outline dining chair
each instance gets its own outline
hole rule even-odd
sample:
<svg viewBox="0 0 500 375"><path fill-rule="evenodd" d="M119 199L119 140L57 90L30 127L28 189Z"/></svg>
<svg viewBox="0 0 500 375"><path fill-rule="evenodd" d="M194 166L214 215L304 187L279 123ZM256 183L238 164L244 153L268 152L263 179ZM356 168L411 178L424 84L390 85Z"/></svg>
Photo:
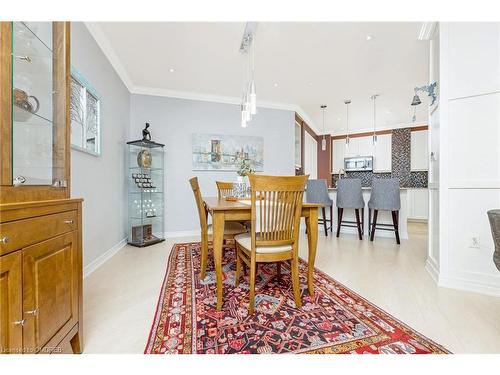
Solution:
<svg viewBox="0 0 500 375"><path fill-rule="evenodd" d="M377 229L394 231L397 244L400 244L399 229L399 211L401 207L400 196L400 191L399 180L396 178L374 178L372 181L372 186L370 198L368 204L369 212L368 217L369 221L370 241L374 241L375 230ZM378 210L391 211L393 224L377 224ZM372 223L371 213L372 209L374 211L373 216L373 221Z"/></svg>
<svg viewBox="0 0 500 375"><path fill-rule="evenodd" d="M235 236L237 254L236 273L235 283L238 287L241 273L242 262L250 269L249 313L253 315L254 309L255 287L257 267L257 263L277 262L277 277L280 278L280 262L290 260L293 290L296 307L300 308L301 304L298 268L298 248L300 219L304 189L308 176L267 176L251 174L249 178L251 189L251 233L240 234Z"/></svg>
<svg viewBox="0 0 500 375"><path fill-rule="evenodd" d="M328 192L327 181L323 179L315 179L307 181L306 196L306 203L315 203L323 205L322 210L322 219L318 219L318 223L323 224L325 233L325 236L328 236L328 228L332 233L333 227L333 201L330 197ZM330 219L327 219L326 214L326 207L329 207L330 215ZM329 221L329 227L326 225Z"/></svg>
<svg viewBox="0 0 500 375"><path fill-rule="evenodd" d="M218 197L220 198L229 197L234 195L233 188L234 190L234 183L230 182L216 181L217 188L218 192Z"/></svg>
<svg viewBox="0 0 500 375"><path fill-rule="evenodd" d="M208 253L208 242L212 240L213 230L212 225L208 223L208 212L202 197L197 177L193 177L189 181L194 194L200 222L201 236L201 261L200 280L205 278ZM224 230L224 239L231 239L238 234L247 232L247 228L243 225L237 222L226 222Z"/></svg>

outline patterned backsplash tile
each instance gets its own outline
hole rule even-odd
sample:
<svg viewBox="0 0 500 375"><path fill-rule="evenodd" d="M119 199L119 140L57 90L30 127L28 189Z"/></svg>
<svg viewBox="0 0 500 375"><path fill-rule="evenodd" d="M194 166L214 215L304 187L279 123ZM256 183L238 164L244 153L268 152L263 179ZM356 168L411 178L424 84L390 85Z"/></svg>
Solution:
<svg viewBox="0 0 500 375"><path fill-rule="evenodd" d="M392 173L379 173L360 171L346 172L347 178L359 178L362 182L362 186L367 187L371 186L373 178L398 178L400 181L400 186L407 188L428 188L428 171L411 171L411 128L405 128L403 129L394 129L392 132ZM338 174L332 174L333 185L335 186L338 178Z"/></svg>

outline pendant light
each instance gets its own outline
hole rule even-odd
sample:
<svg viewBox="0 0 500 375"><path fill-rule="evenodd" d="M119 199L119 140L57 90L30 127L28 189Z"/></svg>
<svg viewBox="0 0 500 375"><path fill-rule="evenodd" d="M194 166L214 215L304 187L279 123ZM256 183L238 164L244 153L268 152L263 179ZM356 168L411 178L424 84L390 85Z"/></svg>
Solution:
<svg viewBox="0 0 500 375"><path fill-rule="evenodd" d="M322 109L323 113L323 135L321 143L321 147L322 151L326 151L326 146L325 129L325 111L327 107L327 105L321 105L320 108Z"/></svg>
<svg viewBox="0 0 500 375"><path fill-rule="evenodd" d="M246 54L244 72L243 86L244 90L242 97L241 112L241 126L246 127L247 123L251 121L253 115L257 114L257 100L255 78L255 44L254 39L256 28L256 22L248 22L246 25L239 51L243 54Z"/></svg>
<svg viewBox="0 0 500 375"><path fill-rule="evenodd" d="M343 101L346 106L346 125L347 129L346 134L346 148L348 148L350 143L349 130L349 104L351 103L351 99L347 99Z"/></svg>
<svg viewBox="0 0 500 375"><path fill-rule="evenodd" d="M373 101L373 132L372 141L373 147L376 147L377 142L376 127L376 100L379 95L380 94L375 94L370 97Z"/></svg>

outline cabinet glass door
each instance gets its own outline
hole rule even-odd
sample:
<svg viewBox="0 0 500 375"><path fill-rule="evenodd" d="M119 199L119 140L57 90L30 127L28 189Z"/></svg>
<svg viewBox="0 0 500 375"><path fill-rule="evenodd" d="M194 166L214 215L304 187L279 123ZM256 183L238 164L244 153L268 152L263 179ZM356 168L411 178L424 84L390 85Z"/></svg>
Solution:
<svg viewBox="0 0 500 375"><path fill-rule="evenodd" d="M49 185L59 187L66 187L66 149L66 104L67 100L66 71L64 24L48 22L12 22L12 29L12 181L13 185Z"/></svg>

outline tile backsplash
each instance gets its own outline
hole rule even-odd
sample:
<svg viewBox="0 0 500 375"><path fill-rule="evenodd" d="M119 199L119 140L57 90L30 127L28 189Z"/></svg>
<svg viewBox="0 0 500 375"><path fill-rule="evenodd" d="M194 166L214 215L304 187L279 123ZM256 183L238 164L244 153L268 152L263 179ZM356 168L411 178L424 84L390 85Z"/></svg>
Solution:
<svg viewBox="0 0 500 375"><path fill-rule="evenodd" d="M399 178L401 187L410 188L427 188L428 184L428 171L411 171L411 128L406 128L402 129L394 129L392 132L392 173L378 173L362 171L345 172L348 178L359 178L362 182L362 186L367 187L371 186L372 178ZM338 174L331 175L334 187L338 178Z"/></svg>

